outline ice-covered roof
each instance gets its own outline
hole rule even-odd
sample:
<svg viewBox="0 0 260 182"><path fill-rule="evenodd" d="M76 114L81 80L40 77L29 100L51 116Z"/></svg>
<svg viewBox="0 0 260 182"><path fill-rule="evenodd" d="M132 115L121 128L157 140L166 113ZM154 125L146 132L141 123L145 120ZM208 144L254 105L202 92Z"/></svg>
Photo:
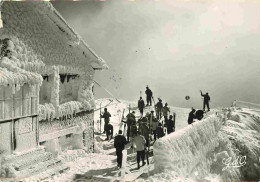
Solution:
<svg viewBox="0 0 260 182"><path fill-rule="evenodd" d="M108 67L103 59L96 54L87 44L74 30L65 20L61 15L53 6L50 2L43 2L45 7L46 8L40 9L40 11L44 11L47 15L48 14L50 19L59 27L56 28L62 28L66 33L70 41L69 41L72 46L77 47L85 54L91 56L95 61L91 63L92 67L98 69L107 69Z"/></svg>
<svg viewBox="0 0 260 182"><path fill-rule="evenodd" d="M43 32L53 36L57 34L56 39L60 40L60 45L54 46L54 50L46 50L44 46L43 48L46 52L45 55L42 54L46 59L42 61L47 64L51 64L51 60L55 65L55 60L57 64L71 64L66 60L58 55L66 54L68 52L69 55L75 54L76 58L71 62L76 62L75 65L78 65L78 62L89 64L95 69L107 69L108 67L104 60L97 55L77 33L68 24L60 14L53 6L50 2L8 2L4 1L3 4L0 0L0 5L1 9L4 9L4 13L2 14L2 18L5 22L4 25L4 29L7 23L7 27L12 30L12 29L22 31L22 23L33 29L32 32L37 34ZM43 37L39 36L40 40L39 41L40 43L46 40L46 44L53 44L54 40L50 40L54 38L50 36L48 40L44 39ZM54 52L52 51L56 51L56 57L52 60L48 56ZM46 25L43 31L40 27ZM20 19L24 16L23 23ZM61 43L63 45L64 49L60 47ZM63 55L64 57L68 57L67 55ZM62 59L66 62L62 63ZM27 32L22 34L28 34ZM36 26L38 25L40 29ZM32 39L33 44L35 44Z"/></svg>
<svg viewBox="0 0 260 182"><path fill-rule="evenodd" d="M8 85L13 87L15 86L22 85L26 83L29 83L30 85L41 84L42 80L42 78L38 74L25 71L19 72L14 71L10 71L5 68L0 67L0 86L8 86Z"/></svg>

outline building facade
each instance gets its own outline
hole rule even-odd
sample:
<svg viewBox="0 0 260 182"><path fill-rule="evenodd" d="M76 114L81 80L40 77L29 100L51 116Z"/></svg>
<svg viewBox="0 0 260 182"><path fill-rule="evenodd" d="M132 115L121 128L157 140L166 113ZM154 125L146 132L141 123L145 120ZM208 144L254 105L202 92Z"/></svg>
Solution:
<svg viewBox="0 0 260 182"><path fill-rule="evenodd" d="M95 70L106 69L108 68L105 62L99 57L95 53L66 22L62 17L49 2L1 2L1 15L3 27L0 30L0 44L1 48L0 63L0 152L2 159L2 176L8 177L9 176L13 177L17 176L24 177L28 176L28 172L32 174L47 169L46 166L41 169L32 168L35 172L26 169L26 155L30 156L34 155L40 159L46 157L46 161L53 159L61 152L68 149L80 149L84 148L87 152L93 152L94 140L94 115L93 111L95 107L93 92L93 78ZM20 161L20 167L13 161Z"/></svg>

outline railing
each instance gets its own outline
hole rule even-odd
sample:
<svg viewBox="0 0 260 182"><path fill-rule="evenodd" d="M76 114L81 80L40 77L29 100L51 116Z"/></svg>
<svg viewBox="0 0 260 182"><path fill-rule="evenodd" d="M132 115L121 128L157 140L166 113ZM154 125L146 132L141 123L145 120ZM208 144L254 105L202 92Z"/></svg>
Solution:
<svg viewBox="0 0 260 182"><path fill-rule="evenodd" d="M234 101L233 102L231 106L232 107L238 108L239 107L253 109L260 110L260 104L253 103L244 101L236 100Z"/></svg>

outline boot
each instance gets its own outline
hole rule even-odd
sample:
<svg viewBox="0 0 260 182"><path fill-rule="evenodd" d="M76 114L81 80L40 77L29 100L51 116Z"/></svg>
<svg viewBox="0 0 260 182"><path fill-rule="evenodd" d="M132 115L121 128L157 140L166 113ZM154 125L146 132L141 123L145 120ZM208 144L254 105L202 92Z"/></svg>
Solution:
<svg viewBox="0 0 260 182"><path fill-rule="evenodd" d="M140 169L140 164L138 163L137 169Z"/></svg>
<svg viewBox="0 0 260 182"><path fill-rule="evenodd" d="M143 160L142 166L146 165L146 164Z"/></svg>

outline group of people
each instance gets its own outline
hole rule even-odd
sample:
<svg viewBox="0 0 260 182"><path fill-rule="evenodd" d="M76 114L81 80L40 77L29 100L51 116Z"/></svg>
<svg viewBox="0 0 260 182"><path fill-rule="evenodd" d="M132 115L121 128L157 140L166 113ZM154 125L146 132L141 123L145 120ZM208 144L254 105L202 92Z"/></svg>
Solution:
<svg viewBox="0 0 260 182"><path fill-rule="evenodd" d="M137 158L137 164L138 170L140 167L140 162L142 159L142 166L146 165L145 160L146 149L149 148L151 141L156 141L156 139L165 136L164 126L167 130L167 135L175 131L175 113L172 115L170 115L170 109L167 103L163 106L162 100L159 98L157 104L156 102L155 107L156 115L154 111L148 112L144 115L144 110L145 106L152 106L152 97L153 99L152 92L147 85L146 90L146 99L147 103L146 105L141 96L138 102L138 106L140 113L140 117L138 120L135 115L135 111L130 112L126 117L126 121L123 121L127 127L126 135L126 139L123 134L122 130L119 130L119 134L115 137L114 142L114 146L116 149L118 167L121 168L122 166L122 160L123 156L122 153L127 143L131 142L131 147L136 146ZM154 139L150 138L150 134L153 134L153 138Z"/></svg>
<svg viewBox="0 0 260 182"><path fill-rule="evenodd" d="M107 138L105 139L108 140L113 138L113 125L109 123L110 121L111 114L107 111L107 107L106 109L105 107L103 115L100 115L101 118L104 118L104 132L102 133L106 133Z"/></svg>
<svg viewBox="0 0 260 182"><path fill-rule="evenodd" d="M205 111L205 107L206 105L209 112L210 110L209 106L210 98L210 97L208 93L205 94L204 95L200 89L201 95L203 98L203 112L202 110L198 110L196 111L192 106L192 109L190 113L189 112L188 120L188 124L192 124L194 122L194 118L195 119L201 120L203 117L203 115Z"/></svg>
<svg viewBox="0 0 260 182"><path fill-rule="evenodd" d="M132 142L132 148L135 144L137 153L137 164L138 170L140 167L140 162L142 159L142 165L145 166L145 151L150 145L150 141L156 141L156 139L165 136L165 132L164 127L166 127L167 135L175 131L175 121L176 115L174 112L170 116L170 109L167 103L163 106L162 100L158 97L158 101L155 105L155 111L147 112L144 116L144 110L145 106L152 106L153 93L147 85L145 93L147 105L141 97L138 101L138 108L140 112L140 117L138 120L135 115L135 111L130 112L126 117L126 121L123 121L127 127L127 131L126 132L127 138L123 135L123 131L119 129L119 134L115 137L114 142L114 147L116 148L117 162L120 169L122 166L122 160L123 156L122 151L124 150L126 143ZM188 120L188 124L192 124L194 119L202 119L205 108L206 105L209 112L209 104L210 98L207 92L204 96L201 90L201 95L204 99L203 106L203 111L194 109L189 113ZM108 140L113 137L113 126L109 123L111 115L105 107L104 114L100 117L104 118L105 123L104 127L104 131L108 137L106 139ZM150 134L153 134L153 138L154 139L150 138Z"/></svg>
<svg viewBox="0 0 260 182"><path fill-rule="evenodd" d="M137 131L140 131L145 138L148 139L150 133L153 133L155 142L156 138L160 138L164 136L165 135L164 128L165 126L167 130L168 135L169 134L175 131L175 112L174 115L173 115L168 116L169 112L168 111L164 116L164 120L163 120L159 120L154 114L154 113L153 109L151 112L147 112L145 116L141 116L137 121L135 114L135 111L133 111L126 116L127 132L127 142L130 142L130 138L135 136L137 133ZM164 107L167 107L167 103L166 106ZM164 125L163 122L163 121L164 121ZM169 107L168 110L169 111Z"/></svg>
<svg viewBox="0 0 260 182"><path fill-rule="evenodd" d="M126 144L130 142L132 147L135 145L136 146L137 158L137 164L138 170L140 167L140 162L142 159L142 166L146 165L145 160L145 156L146 150L150 145L151 137L150 139L150 134L153 134L154 138L153 141L156 141L157 138L162 138L165 134L162 124L159 121L155 116L153 111L149 112L144 116L140 116L142 117L137 120L135 115L135 111L130 112L126 117L127 133L127 137L126 139L123 135L122 130L119 130L119 134L115 137L114 142L114 146L116 149L118 167L121 168L122 166L122 156L123 158L122 152L124 149ZM173 120L173 116L171 114L169 118L168 120L167 116L165 116L167 119L165 125L167 129L167 133L169 134L175 131L175 120Z"/></svg>
<svg viewBox="0 0 260 182"><path fill-rule="evenodd" d="M146 140L143 135L142 136L140 131L138 131L133 139L133 143L134 143L136 147L137 157L137 168L140 169L140 160L142 160L142 165L143 167L146 163L145 162L145 154L146 146L145 148ZM119 130L119 134L115 137L114 142L114 146L116 149L117 161L117 165L120 169L122 166L123 151L125 147L125 146L127 143L125 136L122 134L122 130Z"/></svg>
<svg viewBox="0 0 260 182"><path fill-rule="evenodd" d="M157 119L161 119L163 114L165 120L166 120L168 116L168 114L170 111L170 110L167 103L165 103L165 106L163 106L162 99L158 98L158 102L155 105L156 115ZM147 103L146 106L152 106L153 93L152 92L147 85L146 89L145 94L146 92L146 99ZM144 101L141 96L138 102L138 107L141 115L143 116L143 112L145 107L145 105Z"/></svg>

